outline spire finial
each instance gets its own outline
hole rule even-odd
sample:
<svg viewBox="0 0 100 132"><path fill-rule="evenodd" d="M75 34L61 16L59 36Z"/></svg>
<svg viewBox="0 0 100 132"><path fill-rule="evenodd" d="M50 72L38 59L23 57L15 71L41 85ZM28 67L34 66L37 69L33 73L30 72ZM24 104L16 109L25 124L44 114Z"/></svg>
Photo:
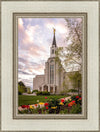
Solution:
<svg viewBox="0 0 100 132"><path fill-rule="evenodd" d="M53 29L54 35L56 30L54 27Z"/></svg>
<svg viewBox="0 0 100 132"><path fill-rule="evenodd" d="M54 32L53 41L52 45L56 47L56 43L55 34L56 29L54 27L53 30L53 34Z"/></svg>

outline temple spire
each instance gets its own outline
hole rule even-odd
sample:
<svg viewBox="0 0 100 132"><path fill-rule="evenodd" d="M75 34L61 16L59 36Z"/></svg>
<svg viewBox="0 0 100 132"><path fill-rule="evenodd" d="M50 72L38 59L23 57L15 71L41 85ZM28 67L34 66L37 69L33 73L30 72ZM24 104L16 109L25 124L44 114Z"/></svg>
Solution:
<svg viewBox="0 0 100 132"><path fill-rule="evenodd" d="M56 44L55 33L56 29L54 27L53 29L53 33L54 33L52 46L55 46L56 48Z"/></svg>

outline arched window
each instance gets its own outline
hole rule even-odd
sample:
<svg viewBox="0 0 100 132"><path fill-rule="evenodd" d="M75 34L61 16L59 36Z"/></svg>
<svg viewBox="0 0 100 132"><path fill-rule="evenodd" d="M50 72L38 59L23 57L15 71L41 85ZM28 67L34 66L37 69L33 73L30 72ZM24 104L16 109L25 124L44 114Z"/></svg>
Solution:
<svg viewBox="0 0 100 132"><path fill-rule="evenodd" d="M54 65L50 65L50 84L53 84L54 82Z"/></svg>
<svg viewBox="0 0 100 132"><path fill-rule="evenodd" d="M51 60L50 59L50 63L53 63L55 61Z"/></svg>
<svg viewBox="0 0 100 132"><path fill-rule="evenodd" d="M52 54L54 54L54 49L52 49Z"/></svg>

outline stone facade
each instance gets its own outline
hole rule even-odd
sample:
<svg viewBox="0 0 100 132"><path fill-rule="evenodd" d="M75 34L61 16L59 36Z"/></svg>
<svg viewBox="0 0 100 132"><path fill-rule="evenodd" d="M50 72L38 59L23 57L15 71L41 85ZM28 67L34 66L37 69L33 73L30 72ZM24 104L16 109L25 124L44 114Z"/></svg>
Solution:
<svg viewBox="0 0 100 132"><path fill-rule="evenodd" d="M43 85L45 81L45 75L37 75L33 80L33 89L36 90L34 89L39 90L39 86L40 88L42 84Z"/></svg>
<svg viewBox="0 0 100 132"><path fill-rule="evenodd" d="M53 94L58 94L64 89L63 84L64 81L67 77L68 82L65 82L69 85L68 86L72 87L71 84L72 83L69 83L68 77L66 72L65 72L64 68L60 66L60 67L59 66L58 62L55 59L55 52L57 49L56 41L55 36L55 31L54 29L54 34L53 41L52 45L50 49L50 59L49 57L46 63L45 61L45 64L44 75L37 75L33 80L33 89L36 90L34 89L41 91L47 91ZM60 69L62 70L57 70L60 68Z"/></svg>

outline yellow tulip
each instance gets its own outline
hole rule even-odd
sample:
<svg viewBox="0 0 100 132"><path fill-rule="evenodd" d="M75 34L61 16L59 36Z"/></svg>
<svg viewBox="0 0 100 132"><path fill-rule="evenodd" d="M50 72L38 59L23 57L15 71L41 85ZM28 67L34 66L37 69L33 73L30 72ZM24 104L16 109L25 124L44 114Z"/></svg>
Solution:
<svg viewBox="0 0 100 132"><path fill-rule="evenodd" d="M30 109L34 109L34 106L30 105L30 107L29 105Z"/></svg>
<svg viewBox="0 0 100 132"><path fill-rule="evenodd" d="M64 105L64 103L60 102L60 105Z"/></svg>
<svg viewBox="0 0 100 132"><path fill-rule="evenodd" d="M44 103L42 102L39 103L40 105L44 105Z"/></svg>
<svg viewBox="0 0 100 132"><path fill-rule="evenodd" d="M56 109L57 107L58 106L54 107L51 107L51 109Z"/></svg>

